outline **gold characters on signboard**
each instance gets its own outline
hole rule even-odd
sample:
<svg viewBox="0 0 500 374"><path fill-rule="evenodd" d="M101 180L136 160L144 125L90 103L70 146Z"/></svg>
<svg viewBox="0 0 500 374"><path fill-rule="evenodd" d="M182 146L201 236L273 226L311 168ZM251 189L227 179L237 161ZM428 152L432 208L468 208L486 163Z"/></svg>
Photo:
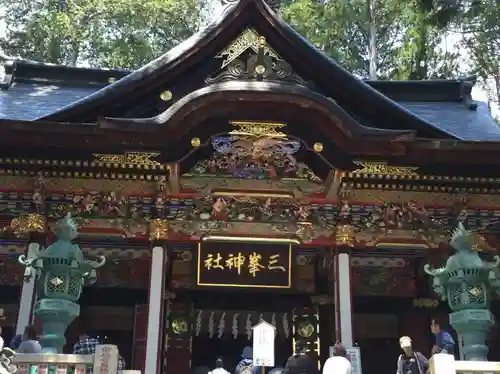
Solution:
<svg viewBox="0 0 500 374"><path fill-rule="evenodd" d="M252 277L256 277L258 273L265 270L286 272L287 271L280 261L280 254L274 254L267 257L267 259L259 253L253 252L246 256L240 252L228 254L225 259L220 253L209 253L204 260L204 266L206 270L235 270L239 276L243 271L247 271Z"/></svg>

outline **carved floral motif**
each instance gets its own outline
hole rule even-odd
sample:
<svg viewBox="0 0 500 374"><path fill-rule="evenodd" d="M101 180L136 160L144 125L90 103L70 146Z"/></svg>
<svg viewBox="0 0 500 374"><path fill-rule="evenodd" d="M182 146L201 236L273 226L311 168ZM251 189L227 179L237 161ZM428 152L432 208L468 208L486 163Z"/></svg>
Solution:
<svg viewBox="0 0 500 374"><path fill-rule="evenodd" d="M256 137L252 135L235 135L229 134L225 136L217 136L212 139L212 145L215 151L209 159L200 160L192 169L190 175L206 175L237 178L242 179L268 179L291 178L303 179L318 183L322 183L321 179L304 163L297 160L295 155L301 147L300 142L286 137L273 138L269 137Z"/></svg>

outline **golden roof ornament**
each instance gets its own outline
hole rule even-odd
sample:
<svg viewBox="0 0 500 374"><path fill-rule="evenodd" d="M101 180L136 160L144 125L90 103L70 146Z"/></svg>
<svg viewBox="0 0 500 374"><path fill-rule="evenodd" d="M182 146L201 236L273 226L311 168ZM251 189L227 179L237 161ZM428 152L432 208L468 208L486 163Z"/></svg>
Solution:
<svg viewBox="0 0 500 374"><path fill-rule="evenodd" d="M230 132L229 134L234 135L238 135L260 137L266 137L279 138L286 137L287 134L278 130L287 126L283 123L248 121L229 121L235 127L237 127L237 129Z"/></svg>

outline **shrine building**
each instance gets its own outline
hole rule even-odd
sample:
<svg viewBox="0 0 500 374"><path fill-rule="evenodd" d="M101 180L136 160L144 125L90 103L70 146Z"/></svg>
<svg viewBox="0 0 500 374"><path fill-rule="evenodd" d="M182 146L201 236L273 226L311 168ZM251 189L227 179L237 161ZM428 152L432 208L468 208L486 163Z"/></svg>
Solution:
<svg viewBox="0 0 500 374"><path fill-rule="evenodd" d="M217 21L137 71L77 68L19 60L5 61L0 94L0 305L4 340L33 321L32 309L36 294L35 279L24 276L24 267L17 262L18 256L53 243L56 221L70 212L80 227L77 242L88 257L106 256L107 264L99 270L97 284L85 288L80 301L81 313L66 332L68 353L82 330L96 333L107 342L118 344L128 367L148 373L186 374L198 366L213 367L215 358L222 355L231 373L244 347L252 344L252 327L262 319L276 327L275 365L282 366L298 342L305 344L323 363L335 341L360 349L363 374L378 374L395 370L400 335L410 335L417 350L429 354L433 339L429 329L431 317L447 317L448 309L431 290L431 280L423 271L424 264L442 265L451 252L448 243L451 231L460 220L475 235L475 249L487 258L498 248L500 228L500 128L490 116L486 104L471 99L475 79L418 81L361 81L304 39L275 13L276 1L240 0L226 6ZM491 310L500 317L500 305L494 300ZM498 345L496 332L490 340L490 347Z"/></svg>

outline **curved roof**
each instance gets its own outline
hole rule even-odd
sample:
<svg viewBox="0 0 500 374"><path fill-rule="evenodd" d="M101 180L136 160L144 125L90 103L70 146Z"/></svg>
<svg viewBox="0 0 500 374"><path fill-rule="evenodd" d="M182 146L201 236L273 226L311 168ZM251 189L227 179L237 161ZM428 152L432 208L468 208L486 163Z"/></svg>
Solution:
<svg viewBox="0 0 500 374"><path fill-rule="evenodd" d="M469 140L500 140L500 128L490 116L486 103L471 104L470 91L474 82L463 80L401 81L361 81L342 68L337 62L327 57L299 35L260 0L241 0L234 5L225 9L224 13L209 26L157 59L135 71L75 68L17 60L9 65L13 71L9 79L0 82L0 118L15 120L38 120L40 126L42 122L89 123L95 123L99 117L136 116L144 115L144 111L133 110L127 114L129 109L157 100L161 90L171 89L175 81L190 79L193 67L210 65L215 61L214 56L234 41L245 28L253 28L266 38L267 42L304 78L316 82L321 88L317 93L333 100L339 108L349 115L351 119L366 130L370 127L416 133L417 137ZM168 103L153 107L146 116L150 116L183 102L182 98L203 88L205 84L191 85L189 90L173 91L175 98ZM151 118L140 121L150 123L155 121ZM254 92L262 92L263 85L260 81L261 89Z"/></svg>
<svg viewBox="0 0 500 374"><path fill-rule="evenodd" d="M159 83L180 76L189 67L210 55L214 55L233 39L246 27L251 25L264 35L269 44L279 50L280 55L299 71L306 72L316 82L323 82L326 96L331 96L343 107L347 104L351 111L363 111L363 115L375 118L389 129L411 130L425 133L426 137L441 138L464 138L448 128L439 127L432 121L417 115L351 74L336 62L313 46L284 21L261 0L241 0L227 9L213 23L184 42L153 61L116 82L93 93L53 113L38 119L50 121L76 121L87 112L97 111L98 115L107 116L100 108L123 99L132 92L147 87L157 87Z"/></svg>

